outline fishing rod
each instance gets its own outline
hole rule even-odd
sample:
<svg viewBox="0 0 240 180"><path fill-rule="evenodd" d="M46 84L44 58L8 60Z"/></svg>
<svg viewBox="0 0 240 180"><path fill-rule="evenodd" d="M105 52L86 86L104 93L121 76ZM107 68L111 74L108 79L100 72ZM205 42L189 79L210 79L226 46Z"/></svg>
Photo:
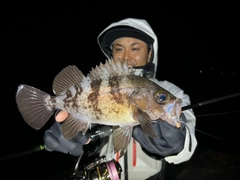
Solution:
<svg viewBox="0 0 240 180"><path fill-rule="evenodd" d="M8 156L0 157L0 162L3 161L9 160L15 158L30 154L41 151L45 149L45 146L43 145L38 145L34 147L34 148L20 152L9 155Z"/></svg>
<svg viewBox="0 0 240 180"><path fill-rule="evenodd" d="M220 101L235 97L240 96L240 92L234 94L232 94L218 98L209 100L194 104L182 107L182 111L183 111L194 108L203 106L209 104L210 104ZM34 153L40 151L45 150L45 146L43 145L39 145L29 150L18 153L15 153L15 154L3 157L0 157L0 161L3 161L15 158L26 155ZM108 131L107 133L109 133Z"/></svg>
<svg viewBox="0 0 240 180"><path fill-rule="evenodd" d="M99 138L103 138L109 136L112 132L112 127L108 126L100 125L102 126L96 126L92 128L89 132L89 134L91 141L94 141ZM37 145L31 149L20 152L6 156L2 157L0 157L0 162L3 161L9 160L15 158L16 158L30 154L44 150L45 150L45 145Z"/></svg>
<svg viewBox="0 0 240 180"><path fill-rule="evenodd" d="M232 94L225 96L214 99L209 100L194 104L182 107L182 111L183 111L194 108L203 106L205 105L214 103L220 101L235 97L240 96L240 92L237 93L233 94Z"/></svg>

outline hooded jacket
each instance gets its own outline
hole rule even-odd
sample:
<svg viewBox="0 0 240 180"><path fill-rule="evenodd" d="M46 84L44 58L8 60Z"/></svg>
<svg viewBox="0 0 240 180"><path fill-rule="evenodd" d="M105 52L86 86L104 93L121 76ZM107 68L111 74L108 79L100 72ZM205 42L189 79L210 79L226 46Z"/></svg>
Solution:
<svg viewBox="0 0 240 180"><path fill-rule="evenodd" d="M102 31L99 35L97 39L98 44L100 47L100 48L104 54L109 60L111 59L109 51L109 45L108 47L104 46L102 42L104 38L104 34L111 29L121 26L131 27L139 30L145 33L153 39L152 49L153 51L152 62L155 66L154 67L154 71L153 78L155 78L156 74L157 67L158 63L158 40L156 35L146 20L140 19L131 18L127 18L118 22L115 22L111 24ZM143 71L143 68L139 68L135 70L135 74L138 75L142 75Z"/></svg>
<svg viewBox="0 0 240 180"><path fill-rule="evenodd" d="M169 137L169 141L164 142L164 148L162 143L154 142L153 148L151 149L151 145L142 146L143 149L146 149L152 151L149 153L155 153L162 152L159 154L164 154L164 158L168 163L178 164L189 160L192 156L194 152L197 145L197 141L195 137L195 131L196 119L192 109L184 110L185 123L182 129L185 133L184 140L175 139L173 136L175 135L173 129L162 128L163 140L168 139ZM182 99L182 106L190 105L190 99L188 95L184 93L184 91L175 85L170 82L166 81L160 81L155 78L157 69L158 61L158 40L156 35L146 20L140 19L131 18L127 18L120 21L112 23L101 32L97 38L97 41L102 51L109 60L111 59L110 49L110 45L105 46L103 42L105 33L114 28L126 26L127 27L131 27L139 30L145 33L153 39L152 47L153 51L152 63L155 65L154 70L154 75L152 81L153 81L173 94L177 97ZM135 166L131 165L133 160L128 160L129 167L128 168L130 179L140 179L148 177L161 169L161 165L160 161L153 159L142 152L139 144L137 144L138 149L137 159L135 159L141 166ZM151 143L153 141L138 131L133 131L133 138L134 134L138 141L143 141ZM169 152L161 150L169 148L169 149L175 146L180 140L183 144L182 145L182 150L179 152L174 154L174 150ZM128 157L134 158L132 153L135 150L133 140L128 147ZM113 150L111 146L105 147L106 151L102 153L104 155L113 153ZM143 73L143 68L136 68L135 74L141 76ZM165 144L169 144L166 147ZM115 157L109 157L110 159ZM158 128L161 129L161 126Z"/></svg>

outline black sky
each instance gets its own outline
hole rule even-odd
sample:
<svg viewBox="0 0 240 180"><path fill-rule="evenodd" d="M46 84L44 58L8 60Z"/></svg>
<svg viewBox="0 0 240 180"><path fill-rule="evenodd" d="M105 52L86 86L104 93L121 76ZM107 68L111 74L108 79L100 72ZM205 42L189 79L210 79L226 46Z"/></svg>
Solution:
<svg viewBox="0 0 240 180"><path fill-rule="evenodd" d="M1 156L22 151L43 143L42 139L44 132L48 127L35 131L25 124L17 108L15 101L15 93L19 84L29 84L52 94L52 83L53 79L61 69L70 64L76 65L86 74L101 61L105 62L105 58L97 45L97 35L111 23L129 17L146 19L151 25L158 37L159 43L159 64L157 76L159 80L169 80L183 89L190 97L193 104L240 92L240 75L238 46L239 42L237 38L239 33L238 26L239 22L237 4L230 2L197 1L189 2L161 1L157 4L150 1L145 5L140 5L140 1L128 8L128 2L119 2L109 4L104 1L98 2L76 1L51 1L45 2L20 1L13 3L2 3L4 10L4 20L7 24L1 34L4 47L1 58L4 63L2 70L7 71L7 79L3 77L7 84L2 84L4 92L4 101L8 104L3 107L8 112L2 120L1 127ZM197 131L196 133L200 145L223 151L235 150L240 144L237 125L239 119L239 96L233 98L194 109L198 118L197 129L215 136L221 139L213 138Z"/></svg>

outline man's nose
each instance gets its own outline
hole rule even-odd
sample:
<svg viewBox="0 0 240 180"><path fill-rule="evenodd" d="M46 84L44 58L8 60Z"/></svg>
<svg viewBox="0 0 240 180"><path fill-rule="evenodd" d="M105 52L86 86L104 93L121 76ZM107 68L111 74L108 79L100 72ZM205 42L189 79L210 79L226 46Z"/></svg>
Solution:
<svg viewBox="0 0 240 180"><path fill-rule="evenodd" d="M130 53L126 51L123 55L122 58L123 61L127 61L131 60L131 54Z"/></svg>

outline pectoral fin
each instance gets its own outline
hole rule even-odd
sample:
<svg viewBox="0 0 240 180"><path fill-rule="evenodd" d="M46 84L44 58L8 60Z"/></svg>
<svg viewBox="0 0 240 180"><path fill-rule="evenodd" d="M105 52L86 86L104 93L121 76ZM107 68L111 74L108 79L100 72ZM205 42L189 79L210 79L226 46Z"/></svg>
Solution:
<svg viewBox="0 0 240 180"><path fill-rule="evenodd" d="M77 119L73 116L70 114L66 120L62 123L62 132L65 138L70 139L74 138L79 132L82 132L84 135L90 126L90 124L86 122L80 121L82 120Z"/></svg>
<svg viewBox="0 0 240 180"><path fill-rule="evenodd" d="M115 153L120 152L120 159L125 153L128 145L129 145L132 135L132 126L120 126L120 127L114 130L113 133L113 137L114 151Z"/></svg>
<svg viewBox="0 0 240 180"><path fill-rule="evenodd" d="M139 109L138 109L136 113L135 111L135 117L140 124L142 129L144 133L150 137L155 138L159 138L154 131L152 127L152 120L148 114L144 112Z"/></svg>

